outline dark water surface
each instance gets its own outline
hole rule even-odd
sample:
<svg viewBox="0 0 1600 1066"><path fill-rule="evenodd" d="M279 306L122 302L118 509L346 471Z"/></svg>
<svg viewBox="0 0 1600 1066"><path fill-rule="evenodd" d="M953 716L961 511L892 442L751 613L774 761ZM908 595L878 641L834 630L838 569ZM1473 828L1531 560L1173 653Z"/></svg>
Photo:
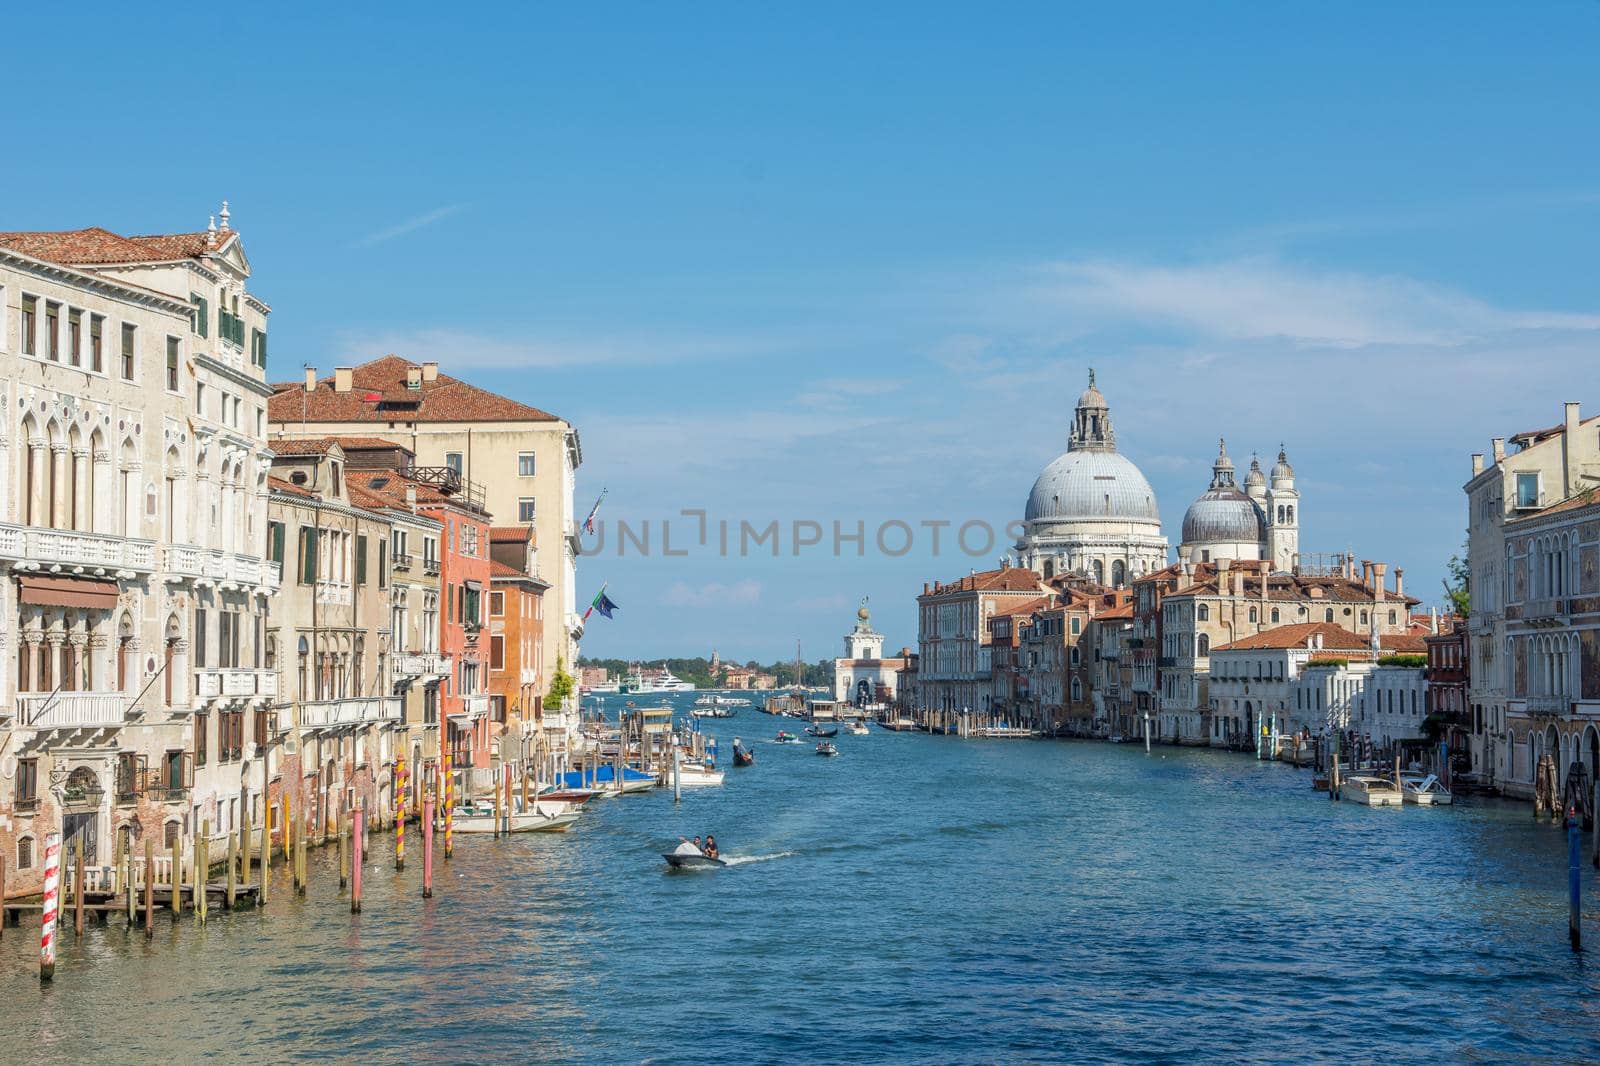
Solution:
<svg viewBox="0 0 1600 1066"><path fill-rule="evenodd" d="M265 910L158 925L153 942L114 924L65 939L54 986L37 984L37 927L6 930L0 942L0 1063L335 1058L375 1062L1170 1061L1600 1061L1600 980L1594 962L1567 949L1564 838L1511 804L1480 802L1445 810L1365 810L1310 792L1308 773L1220 753L1062 742L970 741L885 733L839 738L840 758L765 743L783 722L746 710L716 730L757 742L757 766L729 772L726 787L688 792L678 808L667 791L598 802L568 836L462 837L429 902L420 898L420 852L398 876L387 851L369 866L364 914L353 918L338 893L334 853L316 853L309 897L292 901L281 882ZM739 865L707 873L668 874L656 853L710 830ZM1600 951L1600 921L1585 847L1586 939Z"/></svg>

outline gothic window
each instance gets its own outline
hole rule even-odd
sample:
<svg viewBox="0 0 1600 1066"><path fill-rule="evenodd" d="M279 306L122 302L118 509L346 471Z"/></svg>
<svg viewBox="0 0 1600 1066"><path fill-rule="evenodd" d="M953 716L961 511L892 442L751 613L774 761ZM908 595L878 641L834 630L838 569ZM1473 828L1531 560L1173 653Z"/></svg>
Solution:
<svg viewBox="0 0 1600 1066"><path fill-rule="evenodd" d="M1295 521L1294 507L1292 504L1287 507L1287 521L1292 525Z"/></svg>
<svg viewBox="0 0 1600 1066"><path fill-rule="evenodd" d="M1204 656L1209 655L1210 647L1209 640L1209 636L1202 634L1198 637L1197 651L1199 655Z"/></svg>

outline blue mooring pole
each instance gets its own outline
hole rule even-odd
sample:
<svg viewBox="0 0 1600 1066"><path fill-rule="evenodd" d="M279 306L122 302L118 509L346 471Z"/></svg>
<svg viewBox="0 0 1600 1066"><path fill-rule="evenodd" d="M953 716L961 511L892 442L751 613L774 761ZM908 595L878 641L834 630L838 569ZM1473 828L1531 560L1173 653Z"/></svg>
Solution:
<svg viewBox="0 0 1600 1066"><path fill-rule="evenodd" d="M1567 821L1569 864L1569 935L1572 950L1581 952L1580 859L1580 825L1576 810L1569 807Z"/></svg>

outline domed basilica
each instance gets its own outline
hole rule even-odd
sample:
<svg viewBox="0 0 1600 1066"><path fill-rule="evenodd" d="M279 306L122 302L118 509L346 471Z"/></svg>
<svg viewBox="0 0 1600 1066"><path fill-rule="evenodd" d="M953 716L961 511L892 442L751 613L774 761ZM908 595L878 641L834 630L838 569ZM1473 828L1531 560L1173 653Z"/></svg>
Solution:
<svg viewBox="0 0 1600 1066"><path fill-rule="evenodd" d="M1229 560L1269 560L1277 571L1293 569L1298 557L1298 493L1294 485L1294 474L1281 447L1269 480L1254 457L1242 490L1235 484L1233 464L1221 440L1209 488L1188 508L1183 521L1178 560L1196 563Z"/></svg>
<svg viewBox="0 0 1600 1066"><path fill-rule="evenodd" d="M1019 562L1048 578L1065 573L1078 573L1104 584L1119 586L1166 565L1168 544L1162 532L1157 502L1152 488L1136 465L1117 452L1109 407L1090 370L1088 386L1078 399L1066 452L1046 466L1034 484L1025 508L1024 532L1015 547Z"/></svg>

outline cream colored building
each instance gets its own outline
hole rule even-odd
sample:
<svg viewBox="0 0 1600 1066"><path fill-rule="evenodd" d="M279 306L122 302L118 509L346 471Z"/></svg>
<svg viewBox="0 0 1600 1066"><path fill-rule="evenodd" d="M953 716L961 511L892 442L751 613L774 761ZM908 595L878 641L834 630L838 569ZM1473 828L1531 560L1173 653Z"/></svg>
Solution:
<svg viewBox="0 0 1600 1066"><path fill-rule="evenodd" d="M66 232L0 233L0 624L0 845L8 862L8 892L37 891L43 835L54 830L83 839L89 866L109 863L115 837L189 838L206 822L216 837L247 822L259 807L249 772L275 696L273 675L263 667L265 615L280 574L263 556L268 452L263 442L267 306L248 291L250 266L225 207L206 231L129 238L96 228Z"/></svg>
<svg viewBox="0 0 1600 1066"><path fill-rule="evenodd" d="M1358 576L1352 560L1333 573L1313 573L1304 568L1295 573L1275 572L1268 561L1233 561L1226 558L1196 574L1189 563L1182 564L1183 577L1177 589L1161 598L1157 736L1179 744L1210 744L1219 731L1211 726L1212 702L1209 690L1211 649L1281 625L1323 623L1365 637L1407 633L1410 628L1410 605L1420 602L1403 594L1403 571L1396 568L1394 589L1386 587L1387 564L1364 562Z"/></svg>
<svg viewBox="0 0 1600 1066"><path fill-rule="evenodd" d="M1470 748L1474 771L1518 794L1530 789L1530 754L1559 748L1561 728L1551 745L1550 729L1566 693L1549 693L1526 684L1527 659L1521 660L1519 677L1511 653L1525 656L1541 642L1530 643L1527 630L1535 626L1564 639L1572 622L1569 598L1549 591L1557 580L1572 588L1581 580L1579 551L1570 530L1545 532L1542 522L1530 522L1514 536L1509 527L1521 517L1531 518L1600 485L1600 418L1581 419L1579 403L1566 403L1561 423L1540 429L1492 440L1487 464L1482 453L1472 455L1472 477L1463 487L1468 499L1468 560L1472 606L1468 617ZM1552 573L1543 569L1547 559L1561 560ZM1568 658L1569 678L1577 679L1578 667ZM1510 628L1515 622L1521 634L1513 647Z"/></svg>
<svg viewBox="0 0 1600 1066"><path fill-rule="evenodd" d="M309 383L281 386L268 405L271 437L373 436L391 440L409 449L420 467L451 468L467 480L483 486L485 504L497 525L533 525L542 571L535 576L550 584L542 676L546 685L555 672L558 658L574 670L583 627L575 601L579 532L574 500L575 476L583 457L578 431L558 416L489 392L441 373L436 362L415 363L394 354L355 367L336 369L333 376L319 380L308 370Z"/></svg>

